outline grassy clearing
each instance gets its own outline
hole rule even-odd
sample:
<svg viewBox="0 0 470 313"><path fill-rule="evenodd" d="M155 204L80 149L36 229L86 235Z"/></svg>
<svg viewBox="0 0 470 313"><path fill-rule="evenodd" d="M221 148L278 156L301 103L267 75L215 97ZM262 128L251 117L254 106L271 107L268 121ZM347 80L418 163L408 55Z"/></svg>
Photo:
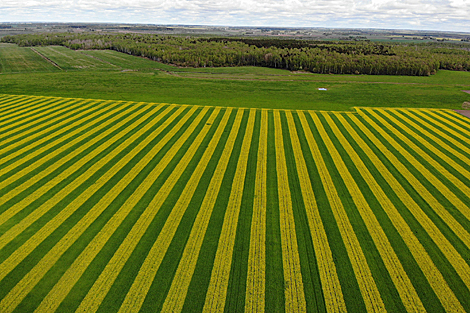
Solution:
<svg viewBox="0 0 470 313"><path fill-rule="evenodd" d="M470 311L470 229L469 164L454 158L469 158L468 143L451 138L458 130L470 127L470 121L460 118L450 110L360 109L350 113L223 108L26 96L19 98L0 95L10 109L0 112L0 119L13 114L18 118L17 124L4 120L6 129L17 131L0 138L4 162L0 164L0 312L47 312L61 311L116 312L168 310L175 311L235 311L244 310L333 312L350 311ZM58 103L58 110L81 103L68 108L70 116L63 116L47 105ZM459 166L458 173L443 165L442 158Z"/></svg>
<svg viewBox="0 0 470 313"><path fill-rule="evenodd" d="M78 98L82 97L100 99L184 104L258 108L287 109L328 110L342 111L349 110L354 106L369 107L389 107L444 108L458 109L464 101L468 101L468 94L460 91L470 89L470 72L439 71L436 75L425 77L352 75L326 75L303 73L293 73L285 70L253 67L211 68L180 68L113 51L73 51L63 47L40 47L34 48L64 69L60 70L28 48L22 48L8 44L0 44L1 79L0 84L0 93L68 97ZM328 91L318 91L320 87L328 88Z"/></svg>

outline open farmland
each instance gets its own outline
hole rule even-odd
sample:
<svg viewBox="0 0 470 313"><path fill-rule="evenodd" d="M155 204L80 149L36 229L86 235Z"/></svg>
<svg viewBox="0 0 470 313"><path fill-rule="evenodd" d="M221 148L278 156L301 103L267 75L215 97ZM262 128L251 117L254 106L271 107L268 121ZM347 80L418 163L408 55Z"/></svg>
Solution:
<svg viewBox="0 0 470 313"><path fill-rule="evenodd" d="M312 312L408 312L470 312L470 120L449 110L356 108L354 112L252 109L36 96L0 95L0 312L155 312L217 312L221 311Z"/></svg>
<svg viewBox="0 0 470 313"><path fill-rule="evenodd" d="M259 67L241 67L197 68L177 67L110 50L91 50L79 51L57 46L39 47L33 48L54 63L42 58L29 47L21 47L11 44L0 44L0 94L7 94L85 98L183 104L259 108L350 111L352 107L398 107L460 109L464 101L468 101L468 94L461 91L470 89L470 72L441 70L434 75L427 77L371 75L325 75ZM317 90L323 87L328 91Z"/></svg>
<svg viewBox="0 0 470 313"><path fill-rule="evenodd" d="M0 43L0 73L9 73L47 71L57 71L57 68L31 49L19 47L15 45Z"/></svg>

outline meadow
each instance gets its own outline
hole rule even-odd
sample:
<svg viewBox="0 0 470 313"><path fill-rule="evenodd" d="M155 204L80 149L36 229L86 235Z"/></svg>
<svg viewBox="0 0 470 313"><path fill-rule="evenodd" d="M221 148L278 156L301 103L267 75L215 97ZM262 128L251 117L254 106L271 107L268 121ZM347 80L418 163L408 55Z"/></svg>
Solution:
<svg viewBox="0 0 470 313"><path fill-rule="evenodd" d="M366 75L327 75L291 72L286 70L251 67L213 68L182 68L168 65L114 51L75 51L62 47L53 46L33 48L61 68L54 66L29 48L8 44L0 44L1 77L0 82L0 93L24 95L37 95L67 97L80 97L100 99L222 106L284 109L334 110L338 111L351 110L353 106L386 107L445 108L458 109L464 101L468 101L468 95L460 90L470 90L470 72L440 71L435 75L424 77ZM321 91L317 88L327 88L327 91Z"/></svg>
<svg viewBox="0 0 470 313"><path fill-rule="evenodd" d="M415 312L462 312L470 310L470 120L450 110L440 109L355 108L353 112L325 112L301 110L252 109L34 96L0 95L0 312L222 312L326 312Z"/></svg>

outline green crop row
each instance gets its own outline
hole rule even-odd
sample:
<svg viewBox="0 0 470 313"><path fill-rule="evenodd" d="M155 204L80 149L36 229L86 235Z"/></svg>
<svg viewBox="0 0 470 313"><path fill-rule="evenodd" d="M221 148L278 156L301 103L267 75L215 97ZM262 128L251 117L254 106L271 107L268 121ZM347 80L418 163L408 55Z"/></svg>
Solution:
<svg viewBox="0 0 470 313"><path fill-rule="evenodd" d="M260 312L409 312L413 311L462 312L470 310L470 135L470 121L449 110L356 108L355 112L331 112L245 109L46 97L0 95L0 312L154 312Z"/></svg>

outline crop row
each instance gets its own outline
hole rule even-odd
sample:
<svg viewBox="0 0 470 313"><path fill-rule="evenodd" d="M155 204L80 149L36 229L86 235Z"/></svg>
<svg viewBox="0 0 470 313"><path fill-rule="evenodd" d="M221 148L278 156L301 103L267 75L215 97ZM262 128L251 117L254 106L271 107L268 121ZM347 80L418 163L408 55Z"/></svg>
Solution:
<svg viewBox="0 0 470 313"><path fill-rule="evenodd" d="M46 312L63 311L91 312L186 311L284 311L463 312L470 309L470 166L469 121L449 110L356 108L356 112L344 113L242 109L41 97L0 95L0 300L0 311ZM272 300L275 292L282 293L282 299Z"/></svg>

